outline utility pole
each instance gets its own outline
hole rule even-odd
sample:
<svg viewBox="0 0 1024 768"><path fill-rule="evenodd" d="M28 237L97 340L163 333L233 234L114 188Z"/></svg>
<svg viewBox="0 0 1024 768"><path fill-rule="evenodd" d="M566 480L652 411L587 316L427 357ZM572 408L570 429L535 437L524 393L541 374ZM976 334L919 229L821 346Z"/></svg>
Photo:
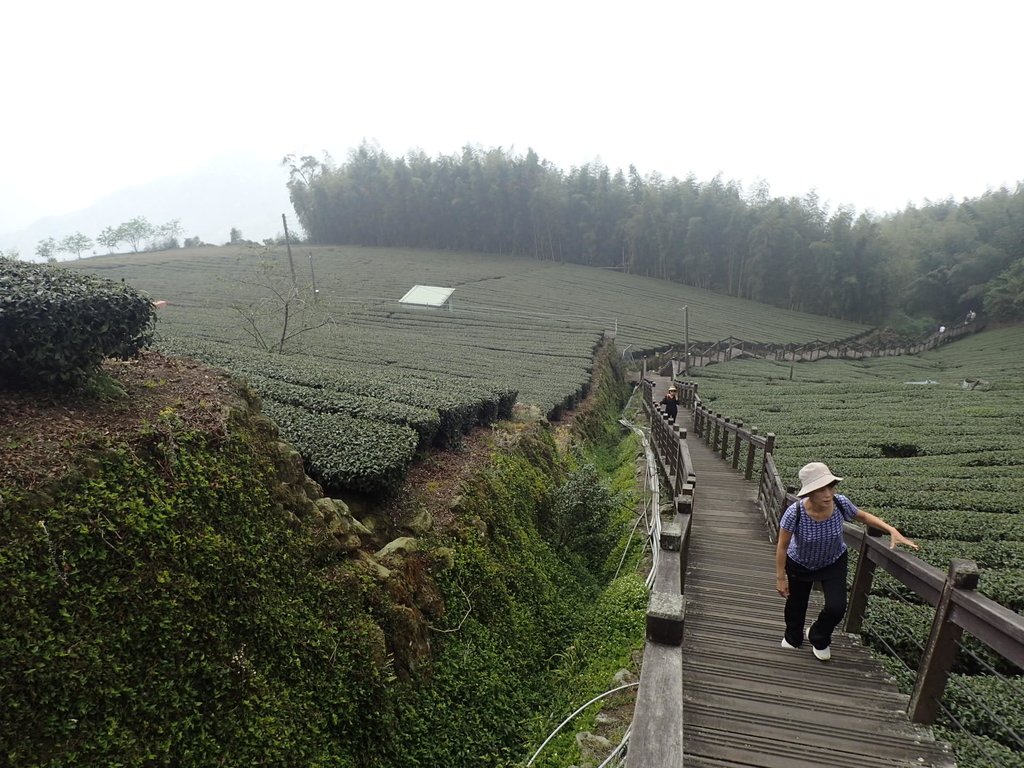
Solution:
<svg viewBox="0 0 1024 768"><path fill-rule="evenodd" d="M684 376L689 377L690 373L690 364L689 321L688 304L682 308L684 312L684 342L685 348L684 371Z"/></svg>
<svg viewBox="0 0 1024 768"><path fill-rule="evenodd" d="M282 212L282 219L289 263L294 296L298 295L297 281L290 243L290 241L286 219L286 215Z"/></svg>
<svg viewBox="0 0 1024 768"><path fill-rule="evenodd" d="M309 252L309 260L311 275L311 285L313 292L313 298L314 302L318 301L318 290L315 283L315 277L313 261L313 254L311 250Z"/></svg>

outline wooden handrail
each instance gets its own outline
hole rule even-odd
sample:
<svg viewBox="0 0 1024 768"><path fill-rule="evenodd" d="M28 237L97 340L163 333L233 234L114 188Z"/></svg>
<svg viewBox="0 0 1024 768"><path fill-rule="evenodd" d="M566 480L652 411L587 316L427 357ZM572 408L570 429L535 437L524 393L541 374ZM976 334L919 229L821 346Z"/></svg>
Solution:
<svg viewBox="0 0 1024 768"><path fill-rule="evenodd" d="M913 722L933 723L951 667L955 660L955 647L962 631L966 631L993 651L1017 666L1024 666L1024 618L1012 610L976 592L978 568L972 561L954 560L947 575L908 552L890 549L886 540L868 535L862 528L846 522L843 533L847 544L860 552L853 580L845 628L849 632L859 632L871 587L875 566L880 566L930 605L936 608L931 633L921 661L908 712Z"/></svg>
<svg viewBox="0 0 1024 768"><path fill-rule="evenodd" d="M733 468L739 469L742 460L744 477L748 480L752 479L755 467L756 451L761 450L766 457L772 453L775 438L774 434L760 435L756 427L746 428L742 421L732 422L730 418L713 412L703 403L698 394L698 386L695 382L677 381L676 386L680 394L680 402L691 410L695 433L707 443L712 451L720 455L723 460L731 461Z"/></svg>
<svg viewBox="0 0 1024 768"><path fill-rule="evenodd" d="M916 354L932 349L966 335L978 332L985 328L985 322L977 320L947 327L942 333L936 332L916 341L898 343L866 344L858 340L864 334L859 334L845 339L829 341L815 340L810 342L782 344L753 342L731 337L713 342L694 342L689 345L688 355L690 367L695 367L729 361L738 357L754 357L784 362L814 361L826 358L859 360L869 358ZM650 351L656 354L668 352L678 359L679 354L686 355L687 351L677 345L670 345Z"/></svg>
<svg viewBox="0 0 1024 768"><path fill-rule="evenodd" d="M656 459L674 501L675 513L672 522L662 525L660 541L651 543L659 548L660 556L647 613L647 636L627 759L629 768L676 768L682 763L683 745L683 689L681 641L685 607L685 580L693 506L693 490L696 478L687 442L687 431L671 422L653 401L653 384L644 376L642 383L644 408L649 421ZM660 515L660 509L653 509L651 514Z"/></svg>
<svg viewBox="0 0 1024 768"><path fill-rule="evenodd" d="M691 512L693 491L697 479L687 443L687 430L670 422L667 416L653 400L653 384L645 379L643 383L644 389L644 404L651 427L652 441L657 449L655 453L670 490L677 512ZM680 408L685 406L680 401Z"/></svg>
<svg viewBox="0 0 1024 768"><path fill-rule="evenodd" d="M890 549L880 531L844 523L844 537L848 546L858 551L845 626L846 632L860 632L877 566L884 569L935 610L932 627L907 710L911 721L926 724L933 722L953 664L961 632L967 632L1014 665L1024 666L1024 617L976 592L978 566L968 561L954 561L947 575L906 551ZM629 768L650 768L674 765L682 744L681 658L678 650L652 639L650 609L645 659L648 670L659 669L658 676L642 676L635 717L640 723L629 752ZM797 497L786 487L774 461L775 434L759 435L757 429L712 412L701 403L696 383L676 381L681 406L691 409L695 432L738 471L746 444L746 476L749 480L756 451L762 451L757 502L772 540L777 541L779 518ZM651 423L652 442L676 503L676 520L667 536L663 531L661 547L679 555L661 560L668 569L656 582L654 590L683 596L678 605L678 621L681 627L685 602L685 572L689 543L693 488L696 478L686 442L686 431L671 423L653 402L652 382L643 378L644 405ZM672 627L672 611L668 611L668 626Z"/></svg>

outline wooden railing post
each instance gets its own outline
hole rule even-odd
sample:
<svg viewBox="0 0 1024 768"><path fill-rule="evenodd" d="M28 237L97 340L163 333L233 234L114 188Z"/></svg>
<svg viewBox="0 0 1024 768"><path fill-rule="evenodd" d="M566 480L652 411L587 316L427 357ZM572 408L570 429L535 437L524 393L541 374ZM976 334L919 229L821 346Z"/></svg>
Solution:
<svg viewBox="0 0 1024 768"><path fill-rule="evenodd" d="M730 419L725 417L722 427L721 454L722 460L726 460L727 456L728 442L728 427L730 423Z"/></svg>
<svg viewBox="0 0 1024 768"><path fill-rule="evenodd" d="M659 444L659 452L661 456L669 482L670 490L673 483L673 478L675 473L674 466L674 458L669 448L671 440L671 426L666 419L662 425L661 440Z"/></svg>
<svg viewBox="0 0 1024 768"><path fill-rule="evenodd" d="M734 470L738 469L738 465L741 442L741 431L743 427L743 422L739 420L736 424L736 432L734 440L732 460L732 467Z"/></svg>
<svg viewBox="0 0 1024 768"><path fill-rule="evenodd" d="M908 714L911 722L929 724L934 722L948 677L957 652L957 645L963 629L949 620L952 607L952 597L955 590L974 590L978 585L980 570L974 561L954 559L951 563L942 592L936 607L929 639L921 658L917 677L908 708Z"/></svg>
<svg viewBox="0 0 1024 768"><path fill-rule="evenodd" d="M851 588L845 625L845 631L849 633L860 633L861 627L873 581L873 577L876 565L869 557L867 540L873 529L865 529L861 536L861 545L858 552L858 558Z"/></svg>
<svg viewBox="0 0 1024 768"><path fill-rule="evenodd" d="M681 470L678 443L678 426L674 424L670 425L665 446L671 468L673 479L671 490L674 496L678 492L678 488L681 484L680 477Z"/></svg>
<svg viewBox="0 0 1024 768"><path fill-rule="evenodd" d="M778 497L775 501L775 507L774 526L777 536L778 530L778 524L787 509L787 489L776 486L776 491L778 491Z"/></svg>
<svg viewBox="0 0 1024 768"><path fill-rule="evenodd" d="M754 462L756 451L756 445L752 440L748 446L747 458L744 476L746 480L752 480L752 475ZM758 433L758 429L755 425L750 431L752 436L756 436Z"/></svg>
<svg viewBox="0 0 1024 768"><path fill-rule="evenodd" d="M712 452L717 452L721 425L721 421L722 417L721 413L714 413L714 428L713 439L710 445L711 445Z"/></svg>

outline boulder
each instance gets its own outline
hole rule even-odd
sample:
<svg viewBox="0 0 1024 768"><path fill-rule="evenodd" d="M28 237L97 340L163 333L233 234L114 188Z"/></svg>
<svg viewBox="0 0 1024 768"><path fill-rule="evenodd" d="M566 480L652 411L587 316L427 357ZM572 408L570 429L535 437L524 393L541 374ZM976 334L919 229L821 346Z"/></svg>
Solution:
<svg viewBox="0 0 1024 768"><path fill-rule="evenodd" d="M575 739L585 763L597 761L600 756L607 755L614 747L611 741L606 738L590 732L584 731L576 734Z"/></svg>
<svg viewBox="0 0 1024 768"><path fill-rule="evenodd" d="M315 500L324 496L323 491L320 484L307 476L303 482L303 490L308 498Z"/></svg>
<svg viewBox="0 0 1024 768"><path fill-rule="evenodd" d="M406 527L414 534L418 536L422 536L432 529L434 524L434 519L428 510L422 509L406 523Z"/></svg>
<svg viewBox="0 0 1024 768"><path fill-rule="evenodd" d="M325 526L328 533L332 535L341 537L351 533L351 518L334 515L331 519L326 521Z"/></svg>
<svg viewBox="0 0 1024 768"><path fill-rule="evenodd" d="M391 571L376 560L374 556L362 550L358 550L356 554L366 570L379 581L387 581L390 577Z"/></svg>
<svg viewBox="0 0 1024 768"><path fill-rule="evenodd" d="M380 518L374 515L367 515L359 519L361 523L369 534L373 534L385 529Z"/></svg>
<svg viewBox="0 0 1024 768"><path fill-rule="evenodd" d="M301 487L306 479L301 454L292 446L286 442L278 441L274 445L274 461L280 480L287 484Z"/></svg>
<svg viewBox="0 0 1024 768"><path fill-rule="evenodd" d="M383 558L393 554L405 555L418 550L418 540L413 537L401 537L391 541L379 550L376 554L376 558Z"/></svg>
<svg viewBox="0 0 1024 768"><path fill-rule="evenodd" d="M327 497L322 497L315 500L315 504L325 522L329 524L335 519L340 516L338 507L334 499Z"/></svg>
<svg viewBox="0 0 1024 768"><path fill-rule="evenodd" d="M637 682L636 674L626 669L620 669L613 677L614 686L619 686Z"/></svg>

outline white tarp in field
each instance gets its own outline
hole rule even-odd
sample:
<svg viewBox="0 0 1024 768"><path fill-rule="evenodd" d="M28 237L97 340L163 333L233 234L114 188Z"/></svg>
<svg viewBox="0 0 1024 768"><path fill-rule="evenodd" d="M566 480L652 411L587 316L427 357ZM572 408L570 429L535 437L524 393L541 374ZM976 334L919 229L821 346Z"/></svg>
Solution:
<svg viewBox="0 0 1024 768"><path fill-rule="evenodd" d="M443 306L450 298L455 288L420 285L415 285L400 299L400 303L439 307Z"/></svg>

